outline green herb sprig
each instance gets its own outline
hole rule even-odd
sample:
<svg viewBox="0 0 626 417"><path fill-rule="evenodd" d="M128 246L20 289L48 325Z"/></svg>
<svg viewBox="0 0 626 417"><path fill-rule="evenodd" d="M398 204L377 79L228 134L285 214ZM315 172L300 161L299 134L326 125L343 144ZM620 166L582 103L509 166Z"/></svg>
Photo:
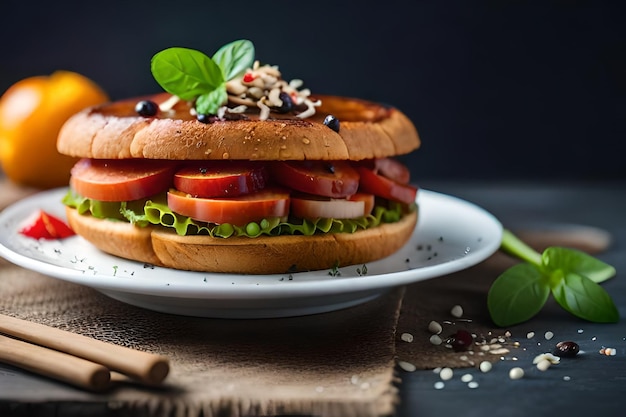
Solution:
<svg viewBox="0 0 626 417"><path fill-rule="evenodd" d="M187 101L195 101L195 107L198 114L216 114L219 108L227 102L226 82L241 75L253 65L255 53L254 45L248 40L238 40L222 46L211 58L199 51L192 49L177 47L168 48L155 54L151 61L151 71L155 79L165 91Z"/></svg>
<svg viewBox="0 0 626 417"><path fill-rule="evenodd" d="M614 323L619 321L619 313L609 294L599 284L617 274L615 268L581 251L559 247L549 247L541 254L524 243L508 230L504 230L501 245L501 250L524 261L508 269L495 280L488 293L488 309L494 323L499 326L509 326L529 320L541 310L551 294L560 306L573 315L587 321L603 323Z"/></svg>

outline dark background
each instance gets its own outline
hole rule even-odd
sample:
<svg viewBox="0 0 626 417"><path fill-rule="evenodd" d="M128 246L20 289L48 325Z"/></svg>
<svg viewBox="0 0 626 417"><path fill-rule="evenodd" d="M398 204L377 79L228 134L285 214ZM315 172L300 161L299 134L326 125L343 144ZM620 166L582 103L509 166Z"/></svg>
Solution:
<svg viewBox="0 0 626 417"><path fill-rule="evenodd" d="M113 99L161 91L149 72L151 55L172 45L198 49L210 56L219 46L242 37L254 41L258 60L279 66L286 79L301 78L313 92L355 96L393 104L405 112L415 123L424 142L420 150L402 160L409 162L416 182L422 179L626 179L626 16L624 2L616 1L409 1L386 0L353 2L311 1L176 1L34 2L5 0L0 8L0 93L21 78L65 69L80 72L100 84Z"/></svg>

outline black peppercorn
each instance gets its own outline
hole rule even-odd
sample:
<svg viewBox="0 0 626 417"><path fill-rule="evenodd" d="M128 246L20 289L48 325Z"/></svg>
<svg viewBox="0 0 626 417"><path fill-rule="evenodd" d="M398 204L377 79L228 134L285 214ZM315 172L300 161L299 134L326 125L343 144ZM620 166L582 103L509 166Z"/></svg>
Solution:
<svg viewBox="0 0 626 417"><path fill-rule="evenodd" d="M578 354L580 349L578 344L572 341L562 341L558 343L557 342L554 352L553 352L555 356L569 358L574 357Z"/></svg>
<svg viewBox="0 0 626 417"><path fill-rule="evenodd" d="M293 110L293 102L291 97L288 93L284 92L279 93L279 98L282 102L281 106L276 108L279 113L287 113Z"/></svg>
<svg viewBox="0 0 626 417"><path fill-rule="evenodd" d="M151 117L156 115L160 107L155 102L148 100L144 100L138 102L135 107L135 111L140 115L144 117Z"/></svg>
<svg viewBox="0 0 626 417"><path fill-rule="evenodd" d="M324 125L325 125L331 129L336 132L339 132L340 128L340 123L338 119L332 115L328 115L324 120Z"/></svg>

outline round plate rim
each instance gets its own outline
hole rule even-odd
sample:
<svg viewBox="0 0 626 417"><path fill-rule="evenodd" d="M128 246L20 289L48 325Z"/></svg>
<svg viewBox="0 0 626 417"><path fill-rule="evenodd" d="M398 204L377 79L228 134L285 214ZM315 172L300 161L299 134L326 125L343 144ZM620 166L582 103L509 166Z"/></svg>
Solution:
<svg viewBox="0 0 626 417"><path fill-rule="evenodd" d="M423 224L422 215L430 204L440 204L458 209L460 214L478 216L489 230L485 232L488 237L478 249L453 261L383 274L365 275L358 277L337 277L333 279L302 281L295 279L284 284L262 285L241 285L213 284L204 281L206 285L187 285L183 283L165 286L148 285L144 282L121 280L113 275L88 276L83 272L41 261L28 256L10 247L7 243L17 232L14 219L26 217L25 209L45 201L54 205L54 200L62 210L61 198L68 188L62 188L40 192L6 207L0 214L0 228L8 227L7 222L11 224L14 235L0 237L0 255L15 264L34 271L67 281L91 287L106 292L132 293L162 297L198 298L203 299L272 299L292 297L316 296L382 290L448 274L470 267L484 260L498 250L502 232L502 225L493 215L477 205L456 197L420 188L416 202L420 207L420 219L414 233L418 233ZM170 270L172 274L194 274L209 277L217 274ZM269 277L275 279L279 276L284 277L288 274L252 276L261 281ZM292 274L296 277L318 273L328 274L327 270ZM234 274L218 274L220 278L241 276ZM70 239L83 239L78 236ZM135 263L139 267L143 264Z"/></svg>

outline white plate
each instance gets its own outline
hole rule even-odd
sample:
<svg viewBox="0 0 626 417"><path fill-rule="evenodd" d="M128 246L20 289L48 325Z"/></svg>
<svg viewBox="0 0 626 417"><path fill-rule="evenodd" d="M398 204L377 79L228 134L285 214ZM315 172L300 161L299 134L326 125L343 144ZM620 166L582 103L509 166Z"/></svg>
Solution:
<svg viewBox="0 0 626 417"><path fill-rule="evenodd" d="M31 214L41 208L64 219L64 210L61 200L67 189L58 189L40 193L17 202L0 213L0 255L17 265L57 278L91 287L113 298L129 304L161 312L193 316L224 318L261 318L295 316L332 311L367 302L395 287L456 272L483 261L499 248L503 228L496 218L479 207L457 198L426 190L420 190L417 199L420 209L418 224L409 242L398 252L382 260L362 265L343 267L334 275L328 270L280 275L242 275L190 272L152 266L119 258L100 252L78 236L62 240L44 241L34 240L21 235L18 231Z"/></svg>

